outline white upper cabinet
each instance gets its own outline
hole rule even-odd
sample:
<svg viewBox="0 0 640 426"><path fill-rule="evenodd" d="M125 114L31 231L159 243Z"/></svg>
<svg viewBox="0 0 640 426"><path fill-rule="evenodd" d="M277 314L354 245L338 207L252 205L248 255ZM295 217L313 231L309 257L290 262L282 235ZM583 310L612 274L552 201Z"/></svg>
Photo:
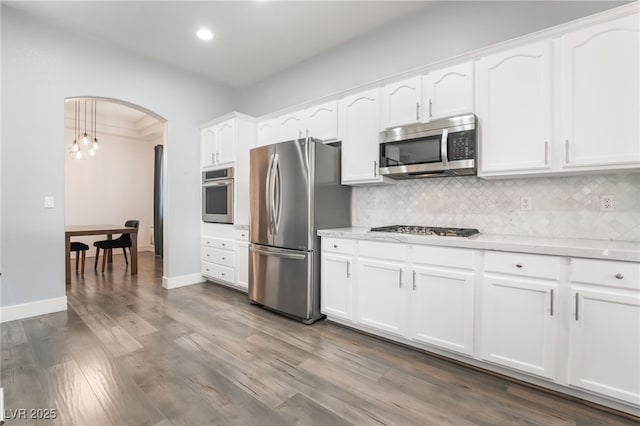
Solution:
<svg viewBox="0 0 640 426"><path fill-rule="evenodd" d="M305 109L306 126L309 136L318 139L325 141L335 140L339 140L338 131L338 103L336 99L335 100L311 107Z"/></svg>
<svg viewBox="0 0 640 426"><path fill-rule="evenodd" d="M206 127L201 130L201 161L202 167L207 167L230 164L235 161L235 118L231 118L218 124Z"/></svg>
<svg viewBox="0 0 640 426"><path fill-rule="evenodd" d="M565 167L612 166L640 166L640 110L639 106L640 80L639 54L640 50L639 21L637 14L593 26L564 35L562 39L562 107L561 128Z"/></svg>
<svg viewBox="0 0 640 426"><path fill-rule="evenodd" d="M277 128L278 121L274 118L259 122L257 126L257 146L262 146L271 144L276 142L277 131L278 127Z"/></svg>
<svg viewBox="0 0 640 426"><path fill-rule="evenodd" d="M480 175L498 172L525 172L550 168L549 152L552 134L551 57L551 41L542 41L481 58L477 63L478 83L478 105L477 113L481 130L480 149Z"/></svg>
<svg viewBox="0 0 640 426"><path fill-rule="evenodd" d="M422 84L423 95L422 106L422 121L426 122L436 119L474 112L473 81L474 77L473 70L473 62L469 61L464 63L431 72L423 77Z"/></svg>
<svg viewBox="0 0 640 426"><path fill-rule="evenodd" d="M421 97L421 76L416 76L411 78L397 82L385 85L383 89L382 106L382 128L388 128L418 122L420 121Z"/></svg>
<svg viewBox="0 0 640 426"><path fill-rule="evenodd" d="M218 124L218 140L216 154L216 164L225 164L235 162L235 147L236 143L235 122L235 118L231 118Z"/></svg>
<svg viewBox="0 0 640 426"><path fill-rule="evenodd" d="M277 139L275 142L281 142L301 138L306 136L306 131L304 115L304 110L300 110L295 112L280 116L277 119L278 124Z"/></svg>
<svg viewBox="0 0 640 426"><path fill-rule="evenodd" d="M375 88L353 95L345 97L342 101L342 165L342 184L382 183L383 179L378 173L380 113L380 88Z"/></svg>
<svg viewBox="0 0 640 426"><path fill-rule="evenodd" d="M202 129L201 132L201 163L202 167L209 167L215 165L215 156L217 140L217 126L213 125Z"/></svg>

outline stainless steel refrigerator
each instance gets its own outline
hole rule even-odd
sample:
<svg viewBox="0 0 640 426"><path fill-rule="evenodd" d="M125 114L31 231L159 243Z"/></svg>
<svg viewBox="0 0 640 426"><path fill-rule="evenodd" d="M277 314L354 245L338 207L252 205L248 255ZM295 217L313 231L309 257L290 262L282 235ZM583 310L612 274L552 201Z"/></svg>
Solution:
<svg viewBox="0 0 640 426"><path fill-rule="evenodd" d="M351 218L351 188L340 184L340 148L324 145L318 141L308 138L278 143L252 149L250 153L250 208L249 297L251 301L309 324L321 318L320 307L320 239L315 235L318 229L349 226Z"/></svg>

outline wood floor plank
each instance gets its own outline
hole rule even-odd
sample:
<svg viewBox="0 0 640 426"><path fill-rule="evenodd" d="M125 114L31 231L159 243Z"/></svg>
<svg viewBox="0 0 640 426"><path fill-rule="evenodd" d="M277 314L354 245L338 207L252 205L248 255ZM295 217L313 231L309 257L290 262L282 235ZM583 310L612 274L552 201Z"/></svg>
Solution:
<svg viewBox="0 0 640 426"><path fill-rule="evenodd" d="M248 303L246 295L212 283L201 283L168 291L162 288L162 261L149 253L140 253L138 275L133 277L120 257L104 272L73 276L67 289L68 311L1 324L0 376L5 393L5 408L59 408L61 418L44 424L84 425L117 424L171 426L194 425L331 425L335 424L376 425L638 425L637 421L554 395L324 321L307 326ZM44 422L26 421L18 424L40 424Z"/></svg>

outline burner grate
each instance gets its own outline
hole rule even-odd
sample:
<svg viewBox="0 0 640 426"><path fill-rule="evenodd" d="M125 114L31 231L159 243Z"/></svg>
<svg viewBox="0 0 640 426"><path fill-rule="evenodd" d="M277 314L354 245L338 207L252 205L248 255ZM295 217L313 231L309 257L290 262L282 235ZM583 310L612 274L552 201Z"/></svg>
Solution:
<svg viewBox="0 0 640 426"><path fill-rule="evenodd" d="M426 226L400 225L393 225L389 226L375 227L371 228L371 232L385 232L402 233L420 235L454 236L455 237L469 237L480 233L477 229L469 228L432 227Z"/></svg>

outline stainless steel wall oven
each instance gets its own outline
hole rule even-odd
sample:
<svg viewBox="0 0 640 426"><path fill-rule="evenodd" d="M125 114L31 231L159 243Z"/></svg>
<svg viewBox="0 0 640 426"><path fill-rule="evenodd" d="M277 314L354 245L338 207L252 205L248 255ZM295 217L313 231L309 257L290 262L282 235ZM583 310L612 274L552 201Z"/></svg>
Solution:
<svg viewBox="0 0 640 426"><path fill-rule="evenodd" d="M202 176L202 220L205 222L222 223L232 224L234 214L234 169L231 167L226 169L203 171Z"/></svg>

